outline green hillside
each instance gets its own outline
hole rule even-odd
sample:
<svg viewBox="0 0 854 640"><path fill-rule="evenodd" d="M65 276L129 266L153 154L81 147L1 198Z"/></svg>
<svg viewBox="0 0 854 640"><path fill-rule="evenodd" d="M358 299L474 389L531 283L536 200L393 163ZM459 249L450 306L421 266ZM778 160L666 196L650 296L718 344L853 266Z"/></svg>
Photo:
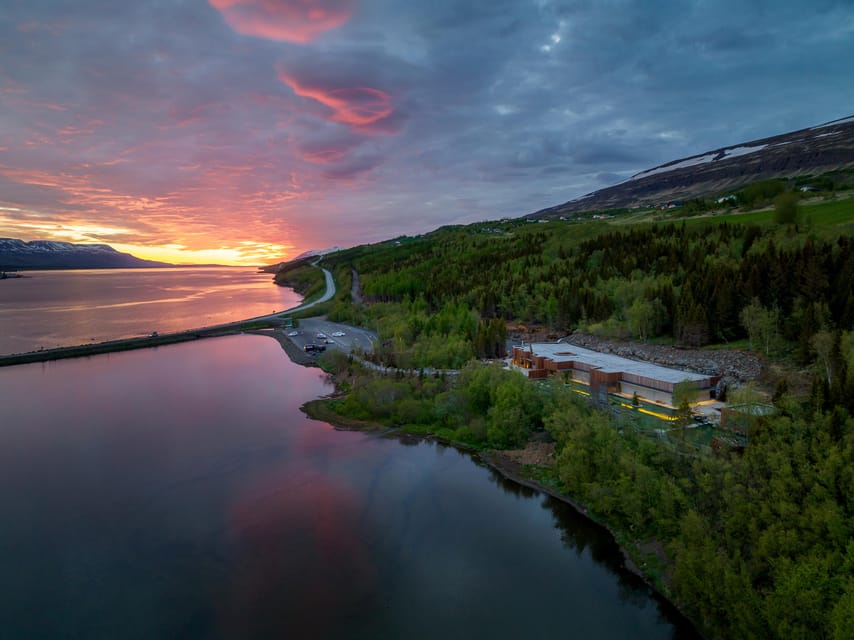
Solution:
<svg viewBox="0 0 854 640"><path fill-rule="evenodd" d="M547 222L511 220L441 228L431 233L342 251L323 259L335 272L341 291L327 310L331 319L372 327L380 338L374 361L399 369L398 376L380 375L345 359L329 358L343 396L324 405L327 413L438 436L479 449L522 447L531 440L555 442L551 462L525 470L528 475L583 504L591 516L607 524L647 577L694 619L709 638L854 638L854 393L854 202L848 190L802 197L790 189L736 208L676 207L667 210L625 211ZM774 412L749 421L749 444L702 451L692 446L693 433L676 424L663 440L621 414L600 412L568 391L559 379L535 384L517 373L476 361L505 355L509 326L521 323L557 334L581 331L616 338L704 348L737 345L754 350L766 358L768 375L734 394L736 402L771 401ZM352 303L348 292L354 271L360 279L364 303ZM459 377L430 372L435 369L462 369Z"/></svg>

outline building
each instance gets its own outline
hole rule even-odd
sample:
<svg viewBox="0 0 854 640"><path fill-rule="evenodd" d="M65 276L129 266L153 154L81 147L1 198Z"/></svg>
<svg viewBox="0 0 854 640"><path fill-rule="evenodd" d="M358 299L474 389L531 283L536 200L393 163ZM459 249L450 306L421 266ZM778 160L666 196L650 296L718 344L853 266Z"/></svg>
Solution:
<svg viewBox="0 0 854 640"><path fill-rule="evenodd" d="M531 378L536 379L558 374L596 398L604 393L627 398L637 397L652 403L673 406L672 392L679 382L689 381L697 386L697 401L709 400L713 395L719 377L699 374L617 356L562 343L535 343L525 346L512 348L512 365L522 370Z"/></svg>

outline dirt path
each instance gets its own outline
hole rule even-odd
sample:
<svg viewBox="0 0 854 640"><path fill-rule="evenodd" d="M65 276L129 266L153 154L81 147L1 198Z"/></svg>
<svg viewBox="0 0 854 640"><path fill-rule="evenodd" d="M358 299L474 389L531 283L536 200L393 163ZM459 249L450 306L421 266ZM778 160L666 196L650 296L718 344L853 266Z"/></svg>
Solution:
<svg viewBox="0 0 854 640"><path fill-rule="evenodd" d="M358 272L353 268L351 268L352 277L351 294L352 303L358 305L363 304L363 298L361 292Z"/></svg>

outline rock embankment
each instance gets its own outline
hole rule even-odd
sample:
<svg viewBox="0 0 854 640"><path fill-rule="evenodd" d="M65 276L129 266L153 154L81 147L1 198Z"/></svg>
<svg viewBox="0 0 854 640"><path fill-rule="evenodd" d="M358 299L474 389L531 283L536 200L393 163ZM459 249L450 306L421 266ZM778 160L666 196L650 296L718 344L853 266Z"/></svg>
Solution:
<svg viewBox="0 0 854 640"><path fill-rule="evenodd" d="M311 367L318 367L316 356L307 353L295 344L290 338L285 335L281 329L269 329L263 330L246 331L245 333L249 333L257 335L265 335L274 338L281 346L292 362L299 365Z"/></svg>
<svg viewBox="0 0 854 640"><path fill-rule="evenodd" d="M650 362L663 366L691 371L702 374L720 376L736 386L741 386L752 380L758 380L762 372L763 360L755 354L739 350L684 348L669 346L611 340L583 333L575 333L562 341L587 348L628 358Z"/></svg>

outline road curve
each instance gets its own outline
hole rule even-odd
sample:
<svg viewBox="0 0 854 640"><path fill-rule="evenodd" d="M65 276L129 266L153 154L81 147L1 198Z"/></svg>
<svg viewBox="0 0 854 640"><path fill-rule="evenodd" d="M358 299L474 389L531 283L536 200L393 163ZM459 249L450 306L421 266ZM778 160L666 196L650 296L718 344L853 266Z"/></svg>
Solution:
<svg viewBox="0 0 854 640"><path fill-rule="evenodd" d="M319 267L323 271L325 278L326 290L324 294L318 299L287 310L259 318L255 319L263 319L274 318L284 313L291 313L301 311L311 307L317 304L325 302L331 299L336 294L336 287L331 272L325 268Z"/></svg>

